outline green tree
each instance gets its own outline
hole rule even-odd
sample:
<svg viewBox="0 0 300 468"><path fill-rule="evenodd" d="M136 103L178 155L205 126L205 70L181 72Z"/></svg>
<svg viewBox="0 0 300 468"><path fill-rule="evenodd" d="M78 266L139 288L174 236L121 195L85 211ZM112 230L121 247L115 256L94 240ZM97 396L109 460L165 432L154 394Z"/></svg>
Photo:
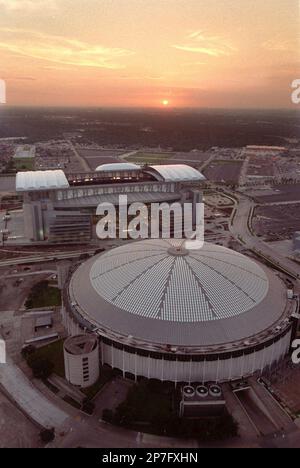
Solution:
<svg viewBox="0 0 300 468"><path fill-rule="evenodd" d="M35 358L34 355L30 355L28 359L27 358L27 362L29 366L32 370L33 376L36 378L43 379L47 379L52 373L54 368L54 364L48 359Z"/></svg>
<svg viewBox="0 0 300 468"><path fill-rule="evenodd" d="M44 429L40 431L40 437L43 443L49 443L54 440L55 436L55 429L53 428L51 429Z"/></svg>

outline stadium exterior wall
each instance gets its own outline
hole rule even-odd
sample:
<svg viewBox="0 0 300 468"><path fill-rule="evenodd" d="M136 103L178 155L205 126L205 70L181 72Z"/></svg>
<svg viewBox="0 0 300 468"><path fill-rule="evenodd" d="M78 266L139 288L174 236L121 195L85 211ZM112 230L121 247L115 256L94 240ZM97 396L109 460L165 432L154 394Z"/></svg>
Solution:
<svg viewBox="0 0 300 468"><path fill-rule="evenodd" d="M194 355L190 354L181 355L146 351L141 349L122 345L99 335L101 362L121 371L123 375L132 374L135 378L142 377L164 381L181 382L222 382L235 380L252 375L256 372L262 372L268 368L272 368L282 360L289 353L291 339L292 327L290 326L276 336L265 342L240 349L217 354ZM82 332L82 328L64 308L62 308L63 323L71 336Z"/></svg>
<svg viewBox="0 0 300 468"><path fill-rule="evenodd" d="M161 356L155 358L148 354L148 356L141 356L138 350L131 352L116 348L113 344L105 344L101 340L101 356L102 362L122 371L123 375L130 373L136 378L139 376L163 381L182 382L206 382L211 381L216 382L231 381L252 375L258 371L262 373L264 369L272 367L282 359L288 352L290 346L291 334L291 330L286 334L281 336L279 340L268 345L266 344L263 349L249 353L246 348L242 355L238 357L234 357L234 352L231 357L220 354L201 356L202 360L197 361L194 356L184 355L185 356L167 355L161 354ZM181 360L182 356L185 360Z"/></svg>

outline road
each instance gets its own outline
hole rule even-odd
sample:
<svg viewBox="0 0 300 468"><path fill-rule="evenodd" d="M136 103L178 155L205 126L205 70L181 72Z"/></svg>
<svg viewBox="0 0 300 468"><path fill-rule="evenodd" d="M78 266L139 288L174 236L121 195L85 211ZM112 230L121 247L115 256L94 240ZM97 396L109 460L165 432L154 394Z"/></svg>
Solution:
<svg viewBox="0 0 300 468"><path fill-rule="evenodd" d="M34 386L21 370L8 358L7 364L0 364L0 387L2 386L11 399L13 399L17 404L34 422L43 427L60 427L66 420L70 416L51 402L38 390Z"/></svg>
<svg viewBox="0 0 300 468"><path fill-rule="evenodd" d="M250 159L249 155L248 157L245 158L240 174L239 181L239 185L242 186L246 183L247 179L247 173L249 165Z"/></svg>
<svg viewBox="0 0 300 468"><path fill-rule="evenodd" d="M52 275L57 275L57 270L36 270L38 271L26 272L20 272L13 274L4 275L0 276L0 280L6 279L10 279L22 277L22 278L30 276L34 276L37 275L37 276L45 274Z"/></svg>
<svg viewBox="0 0 300 468"><path fill-rule="evenodd" d="M276 432L277 428L266 415L258 406L251 397L251 390L244 390L246 391L237 392L236 396L242 405L244 409L253 423L255 427L256 427L260 434L266 435Z"/></svg>
<svg viewBox="0 0 300 468"><path fill-rule="evenodd" d="M119 155L118 159L120 159L122 161L128 162L127 159L128 158L134 156L140 151L137 150L133 150L135 151L132 151Z"/></svg>
<svg viewBox="0 0 300 468"><path fill-rule="evenodd" d="M56 252L38 255L23 257L16 258L3 260L0 261L0 267L5 267L14 265L18 265L43 262L58 260L70 259L78 257L83 254L93 254L96 250L92 250L88 251L80 252L81 251L63 253L59 252Z"/></svg>
<svg viewBox="0 0 300 468"><path fill-rule="evenodd" d="M249 230L248 221L255 206L255 202L245 196L234 194L233 195L239 200L236 204L236 212L232 219L232 223L230 223L230 230L233 236L237 239L242 240L247 248L252 249L279 265L293 276L300 278L300 266L298 266L292 261L285 257L278 251L273 249L268 245L256 236Z"/></svg>
<svg viewBox="0 0 300 468"><path fill-rule="evenodd" d="M199 171L202 172L213 162L216 157L216 154L212 154L203 164L199 166Z"/></svg>
<svg viewBox="0 0 300 468"><path fill-rule="evenodd" d="M73 152L77 160L78 160L82 167L84 172L90 172L92 171L86 160L81 156L74 145L71 140L67 140L68 145L69 143L70 148Z"/></svg>

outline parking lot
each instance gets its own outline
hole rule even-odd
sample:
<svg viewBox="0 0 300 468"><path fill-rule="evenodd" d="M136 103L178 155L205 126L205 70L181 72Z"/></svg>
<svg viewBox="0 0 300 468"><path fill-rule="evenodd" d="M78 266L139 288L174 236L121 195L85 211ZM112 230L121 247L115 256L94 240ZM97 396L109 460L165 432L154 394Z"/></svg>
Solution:
<svg viewBox="0 0 300 468"><path fill-rule="evenodd" d="M238 161L213 161L204 171L204 175L211 181L219 183L225 183L236 184L238 183L243 163L244 162Z"/></svg>
<svg viewBox="0 0 300 468"><path fill-rule="evenodd" d="M117 378L116 378L109 382L108 382L99 394L94 400L95 406L95 414L97 418L101 419L103 410L108 409L115 410L119 404L121 404L126 398L127 394L129 390L134 384L134 382Z"/></svg>
<svg viewBox="0 0 300 468"><path fill-rule="evenodd" d="M100 165L110 163L115 163L120 162L118 156L124 153L124 151L112 150L90 149L79 149L77 146L76 148L80 156L84 158L92 170L94 170Z"/></svg>
<svg viewBox="0 0 300 468"><path fill-rule="evenodd" d="M265 195L264 194L260 195L257 194L255 197L258 203L275 203L288 202L300 200L300 184L289 184L285 185L279 185L275 187L272 192Z"/></svg>
<svg viewBox="0 0 300 468"><path fill-rule="evenodd" d="M257 156L257 157L253 156L250 160L247 170L247 176L263 176L267 177L274 176L275 172L274 163L272 159L268 157L261 157Z"/></svg>
<svg viewBox="0 0 300 468"><path fill-rule="evenodd" d="M15 192L15 176L1 176L0 179L0 192Z"/></svg>
<svg viewBox="0 0 300 468"><path fill-rule="evenodd" d="M1 436L0 441L0 448L32 448L41 446L39 439L39 429L16 407L15 403L13 403L2 393L0 388L0 432ZM0 366L0 372L1 370L1 364Z"/></svg>
<svg viewBox="0 0 300 468"><path fill-rule="evenodd" d="M294 232L300 230L300 204L290 204L288 205L278 205L257 207L255 210L255 214L252 225L257 235L264 236L267 241L274 241L292 238Z"/></svg>

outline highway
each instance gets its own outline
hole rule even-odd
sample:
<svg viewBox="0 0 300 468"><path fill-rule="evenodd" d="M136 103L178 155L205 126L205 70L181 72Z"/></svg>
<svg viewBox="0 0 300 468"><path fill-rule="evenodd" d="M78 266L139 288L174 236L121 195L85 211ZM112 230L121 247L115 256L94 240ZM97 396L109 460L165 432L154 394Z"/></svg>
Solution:
<svg viewBox="0 0 300 468"><path fill-rule="evenodd" d="M14 258L10 259L0 260L0 267L5 267L14 265L18 265L34 263L41 263L50 261L61 260L71 259L76 258L84 254L94 254L95 250L81 252L80 251L61 253L63 252L54 252L50 253L31 256Z"/></svg>
<svg viewBox="0 0 300 468"><path fill-rule="evenodd" d="M0 278L1 280L6 279L11 279L18 278L23 277L21 278L32 276L37 276L47 274L50 276L51 275L56 275L58 271L54 270L36 270L38 271L27 272L21 271L15 274L11 274L5 275L0 276Z"/></svg>

